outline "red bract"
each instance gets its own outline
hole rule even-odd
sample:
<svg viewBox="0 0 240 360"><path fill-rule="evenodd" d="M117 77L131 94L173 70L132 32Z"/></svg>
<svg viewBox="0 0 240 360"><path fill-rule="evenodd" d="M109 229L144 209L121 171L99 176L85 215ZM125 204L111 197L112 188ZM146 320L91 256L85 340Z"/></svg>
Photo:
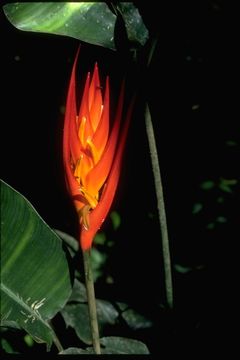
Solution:
<svg viewBox="0 0 240 360"><path fill-rule="evenodd" d="M77 52L73 67L68 92L64 125L63 148L63 157L67 187L70 194L79 217L81 227L80 234L80 243L83 250L87 250L91 247L94 236L107 216L115 194L119 178L123 153L126 141L133 105L133 100L128 109L125 120L121 126L123 113L124 93L124 82L121 89L115 116L113 123L110 130L109 113L109 77L106 78L105 91L103 100L102 88L100 84L98 66L96 62L92 76L88 73L79 110L77 110L76 99L76 87L75 83L76 67L78 56Z"/></svg>

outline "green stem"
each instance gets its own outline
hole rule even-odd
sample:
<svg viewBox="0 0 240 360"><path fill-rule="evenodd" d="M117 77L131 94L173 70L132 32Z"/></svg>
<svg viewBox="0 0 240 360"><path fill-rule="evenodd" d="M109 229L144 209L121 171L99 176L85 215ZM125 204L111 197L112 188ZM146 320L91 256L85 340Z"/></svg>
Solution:
<svg viewBox="0 0 240 360"><path fill-rule="evenodd" d="M145 115L145 123L149 146L152 165L153 174L154 178L157 201L158 212L161 231L162 243L163 258L165 278L166 294L167 303L170 309L173 307L173 288L172 284L171 263L170 255L168 234L166 214L164 200L162 182L156 144L153 127L151 116L148 104L146 104Z"/></svg>
<svg viewBox="0 0 240 360"><path fill-rule="evenodd" d="M56 333L52 324L51 320L47 321L47 322L50 327L52 331L52 339L55 345L58 350L58 352L60 352L64 350L62 345Z"/></svg>
<svg viewBox="0 0 240 360"><path fill-rule="evenodd" d="M63 350L63 348L55 332L54 331L53 340L53 341L58 350L58 352L64 351Z"/></svg>
<svg viewBox="0 0 240 360"><path fill-rule="evenodd" d="M84 273L85 271L85 280L87 292L88 306L90 322L90 326L92 335L93 347L96 354L101 354L100 346L99 333L97 315L96 304L95 297L94 284L91 267L90 250L86 250L88 251L83 251Z"/></svg>

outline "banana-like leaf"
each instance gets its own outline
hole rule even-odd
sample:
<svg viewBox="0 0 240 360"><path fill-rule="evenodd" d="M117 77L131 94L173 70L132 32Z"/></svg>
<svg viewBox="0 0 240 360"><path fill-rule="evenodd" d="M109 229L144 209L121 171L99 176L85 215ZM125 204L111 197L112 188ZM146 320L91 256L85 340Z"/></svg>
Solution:
<svg viewBox="0 0 240 360"><path fill-rule="evenodd" d="M10 22L17 28L21 30L46 33L69 36L88 43L101 46L115 50L114 35L114 31L116 20L116 16L109 8L105 2L32 2L28 3L11 3L3 6L4 13ZM137 9L132 3L122 3L121 11L126 27L129 40L142 45L147 41L148 36L148 32Z"/></svg>
<svg viewBox="0 0 240 360"><path fill-rule="evenodd" d="M69 36L83 41L113 49L115 48L113 34L116 17L104 2L97 3L91 2L39 2L33 3L17 3L7 4L3 7L5 14L10 22L16 27L21 30L48 33Z"/></svg>
<svg viewBox="0 0 240 360"><path fill-rule="evenodd" d="M63 308L71 293L71 284L68 264L61 240L49 227L38 214L29 202L19 193L1 180L1 326L11 326L11 323L16 324L27 331L37 342L46 342L49 349L52 343L54 333L48 322L51 319Z"/></svg>

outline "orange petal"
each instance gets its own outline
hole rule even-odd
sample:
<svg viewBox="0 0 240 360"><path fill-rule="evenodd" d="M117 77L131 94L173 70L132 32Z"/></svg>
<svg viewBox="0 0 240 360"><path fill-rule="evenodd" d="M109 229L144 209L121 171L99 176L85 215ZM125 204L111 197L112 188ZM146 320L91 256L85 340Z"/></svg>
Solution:
<svg viewBox="0 0 240 360"><path fill-rule="evenodd" d="M89 193L94 193L98 192L103 185L109 173L111 167L115 152L119 131L123 105L124 89L124 83L121 89L118 105L117 111L113 127L108 142L100 160L92 169L88 174L86 178L86 187Z"/></svg>
<svg viewBox="0 0 240 360"><path fill-rule="evenodd" d="M96 158L96 162L98 162L99 158L100 158L105 147L107 142L109 131L109 77L107 77L106 82L105 92L103 108L102 115L96 130L93 136L92 142L97 150Z"/></svg>
<svg viewBox="0 0 240 360"><path fill-rule="evenodd" d="M76 65L79 53L80 48L79 48L76 55L73 66L69 85L67 99L65 115L64 123L63 140L63 159L65 164L70 162L70 147L71 123L75 118L76 120L77 111L76 113L76 108L75 79Z"/></svg>
<svg viewBox="0 0 240 360"><path fill-rule="evenodd" d="M102 99L102 95L99 77L98 65L95 63L94 71L92 79L89 90L89 99L90 119L94 133L96 129L100 120L102 111L102 103L103 103Z"/></svg>
<svg viewBox="0 0 240 360"><path fill-rule="evenodd" d="M106 184L102 195L100 201L94 210L91 211L89 215L89 222L90 226L88 231L83 227L81 227L80 241L83 252L87 250L91 247L93 239L96 233L99 229L104 221L109 211L114 197L118 182L120 173L123 152L125 145L129 126L133 108L134 100L133 99L128 109L126 119L121 136L117 153L115 158Z"/></svg>
<svg viewBox="0 0 240 360"><path fill-rule="evenodd" d="M86 143L86 141L89 136L92 137L93 133L93 131L92 126L90 122L89 107L88 105L89 101L89 90L90 76L90 72L89 74L88 72L86 81L82 98L79 112L79 116L78 120L80 125L79 128L80 133L78 135L81 140L82 144L82 145L85 149ZM83 118L85 119L84 130L82 129L81 125Z"/></svg>

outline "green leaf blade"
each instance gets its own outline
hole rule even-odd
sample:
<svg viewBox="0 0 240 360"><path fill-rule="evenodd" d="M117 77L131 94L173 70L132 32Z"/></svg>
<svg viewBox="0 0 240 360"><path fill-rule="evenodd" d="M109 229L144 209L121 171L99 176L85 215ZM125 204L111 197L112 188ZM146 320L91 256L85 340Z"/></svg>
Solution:
<svg viewBox="0 0 240 360"><path fill-rule="evenodd" d="M116 17L109 9L107 5L103 2L95 3L97 2L45 2L47 3L40 2L32 3L17 3L7 4L3 7L5 15L14 26L20 30L47 33L59 35L69 36L85 42L106 47L111 49L115 49L114 38L114 29Z"/></svg>
<svg viewBox="0 0 240 360"><path fill-rule="evenodd" d="M1 211L2 215L1 230L2 237L1 246L1 317L2 326L7 323L15 322L28 332L37 342L46 342L49 348L52 342L53 332L51 328L48 324L48 320L52 318L62 309L70 295L71 291L71 284L68 265L65 253L62 248L62 244L60 240L37 213L30 203L19 193L1 180Z"/></svg>
<svg viewBox="0 0 240 360"><path fill-rule="evenodd" d="M123 17L127 32L129 41L134 43L138 43L143 46L146 42L147 41L149 36L148 31L143 22L139 12L132 2L119 2L120 11L121 11Z"/></svg>

